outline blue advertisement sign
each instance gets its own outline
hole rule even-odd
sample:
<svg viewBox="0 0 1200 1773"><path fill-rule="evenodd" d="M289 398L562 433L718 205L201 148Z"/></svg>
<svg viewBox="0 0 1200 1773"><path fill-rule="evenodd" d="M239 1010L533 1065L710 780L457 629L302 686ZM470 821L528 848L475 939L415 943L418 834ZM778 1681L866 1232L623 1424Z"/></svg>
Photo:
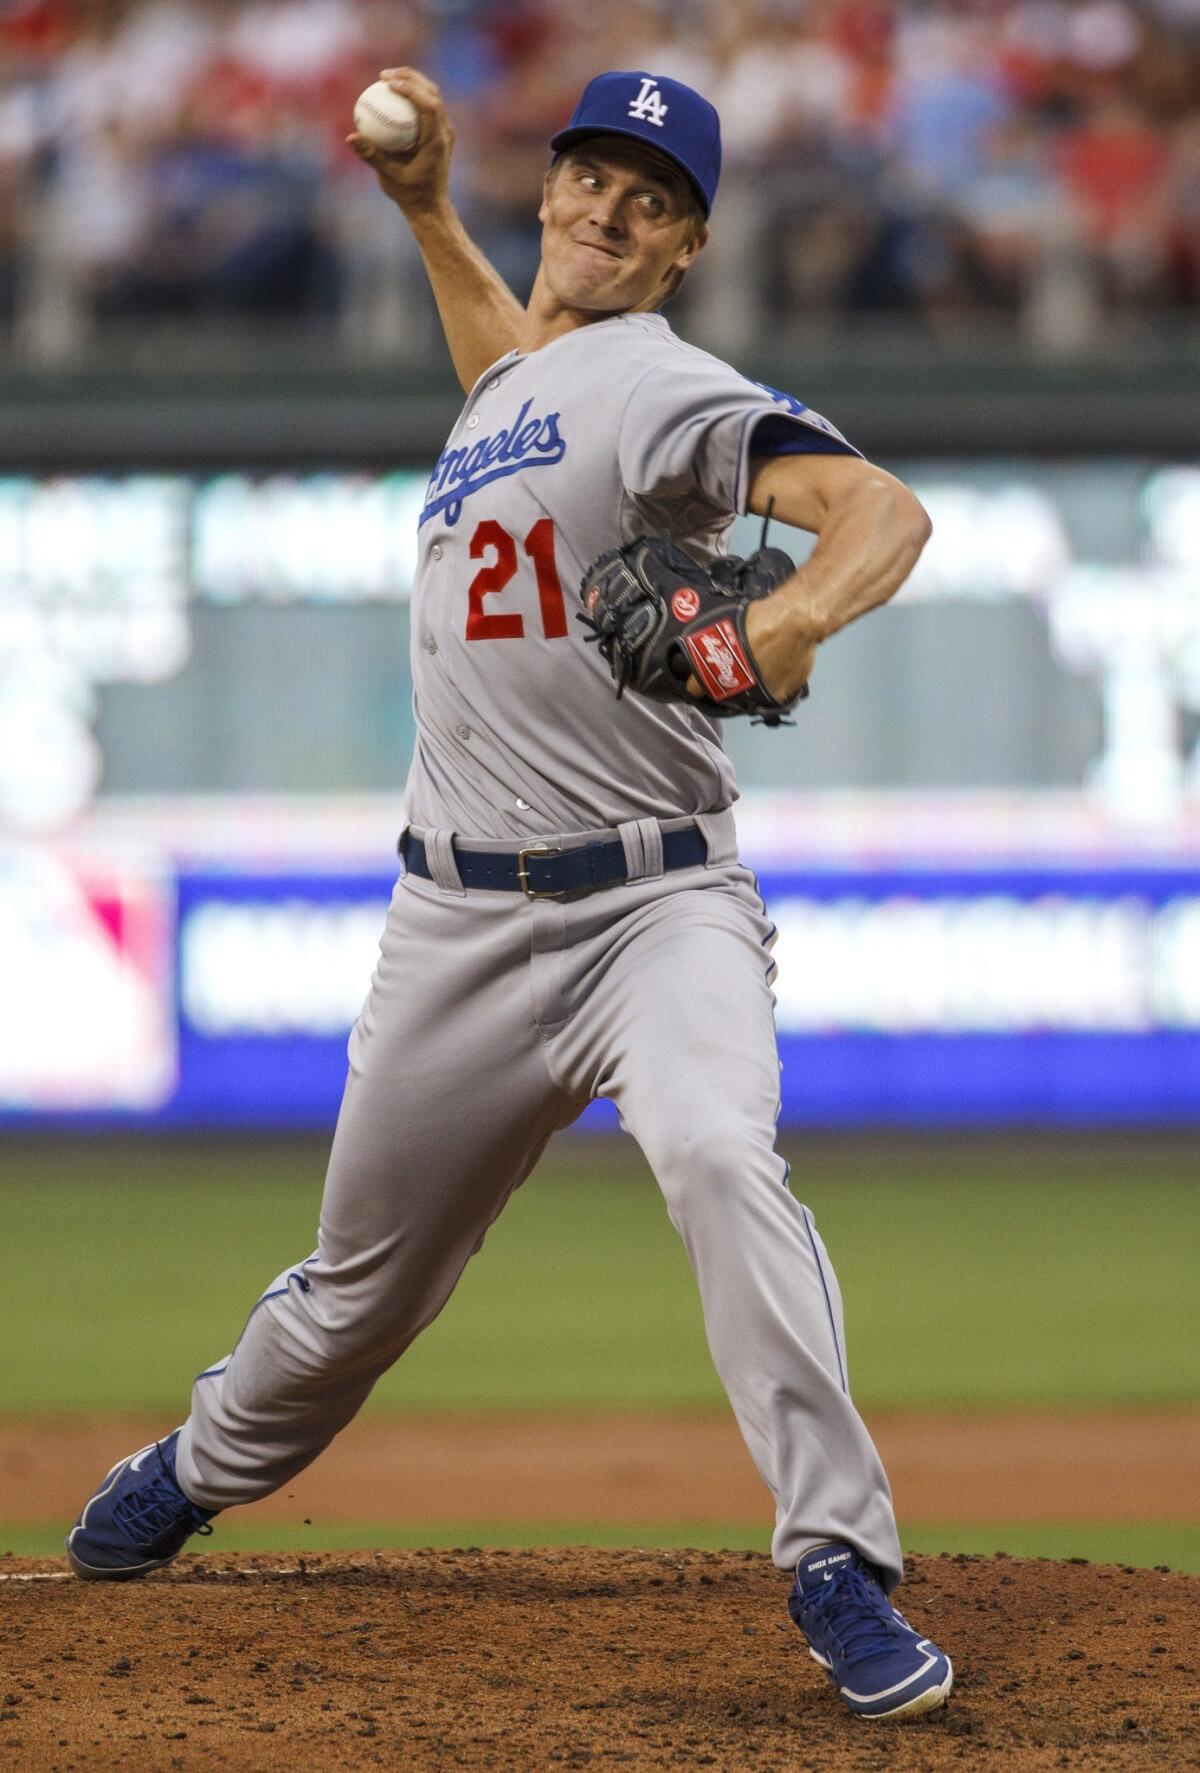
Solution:
<svg viewBox="0 0 1200 1773"><path fill-rule="evenodd" d="M847 1126L1184 1124L1200 1121L1200 871L1167 868L1040 866L763 874L759 885L779 929L777 994L784 1123Z"/></svg>
<svg viewBox="0 0 1200 1773"><path fill-rule="evenodd" d="M1200 1124L1200 869L1072 866L822 869L763 872L759 884L777 932L773 953L784 1126ZM60 889L48 878L37 881L40 926L54 903L53 935L77 973L84 954L93 996L82 1000L75 1046L64 1054L61 1035L44 1047L14 1020L0 1051L0 1121L9 1125L137 1125L162 1128L328 1129L345 1083L347 1035L367 989L394 879L384 872L187 869L165 881L80 877ZM584 1124L612 1125L612 1111L596 1106Z"/></svg>

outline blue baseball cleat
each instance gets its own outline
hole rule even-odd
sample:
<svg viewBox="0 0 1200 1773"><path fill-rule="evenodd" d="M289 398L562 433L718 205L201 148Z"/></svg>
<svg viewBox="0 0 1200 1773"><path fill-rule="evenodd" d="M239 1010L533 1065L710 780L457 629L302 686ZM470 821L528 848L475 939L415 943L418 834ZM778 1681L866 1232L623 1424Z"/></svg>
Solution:
<svg viewBox="0 0 1200 1773"><path fill-rule="evenodd" d="M791 1618L808 1639L811 1655L829 1674L849 1709L859 1717L896 1720L912 1717L945 1705L954 1677L950 1660L929 1640L920 1636L890 1603L868 1565L851 1546L836 1543L815 1548L800 1560L788 1605Z"/></svg>
<svg viewBox="0 0 1200 1773"><path fill-rule="evenodd" d="M174 1454L179 1432L178 1428L161 1442L153 1442L115 1465L87 1504L66 1542L67 1557L76 1575L88 1580L137 1578L172 1562L193 1533L211 1534L211 1515L188 1500L176 1482Z"/></svg>

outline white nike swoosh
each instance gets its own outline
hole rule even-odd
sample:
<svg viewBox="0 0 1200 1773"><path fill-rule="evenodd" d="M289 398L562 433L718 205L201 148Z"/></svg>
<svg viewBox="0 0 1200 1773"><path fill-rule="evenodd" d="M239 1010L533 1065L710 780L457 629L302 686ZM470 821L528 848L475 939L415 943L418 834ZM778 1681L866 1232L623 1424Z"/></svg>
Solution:
<svg viewBox="0 0 1200 1773"><path fill-rule="evenodd" d="M73 1538L74 1533L87 1526L89 1510L105 1497L124 1468L127 1461L121 1459L107 1473L104 1482L88 1501L84 1508L79 1521L69 1537ZM140 1450L132 1459L143 1458L157 1443L151 1443L148 1447Z"/></svg>

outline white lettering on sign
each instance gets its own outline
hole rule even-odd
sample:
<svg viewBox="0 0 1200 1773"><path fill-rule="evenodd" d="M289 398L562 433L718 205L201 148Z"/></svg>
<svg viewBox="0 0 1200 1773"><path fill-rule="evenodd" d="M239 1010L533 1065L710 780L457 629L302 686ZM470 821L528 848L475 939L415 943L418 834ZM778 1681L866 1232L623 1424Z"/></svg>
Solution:
<svg viewBox="0 0 1200 1773"><path fill-rule="evenodd" d="M355 1020L368 988L387 909L386 902L372 900L316 903L299 899L240 903L213 899L200 905L185 920L180 941L181 1007L192 1026L206 1035L329 1036L345 1033Z"/></svg>
<svg viewBox="0 0 1200 1773"><path fill-rule="evenodd" d="M869 1030L890 1034L1065 1031L1144 1033L1154 1028L1182 1030L1200 1028L1200 897L1188 894L1158 906L1133 893L1113 899L1046 894L1031 899L993 894L972 896L812 899L797 896L771 902L779 937L774 950L778 1026L785 1034Z"/></svg>

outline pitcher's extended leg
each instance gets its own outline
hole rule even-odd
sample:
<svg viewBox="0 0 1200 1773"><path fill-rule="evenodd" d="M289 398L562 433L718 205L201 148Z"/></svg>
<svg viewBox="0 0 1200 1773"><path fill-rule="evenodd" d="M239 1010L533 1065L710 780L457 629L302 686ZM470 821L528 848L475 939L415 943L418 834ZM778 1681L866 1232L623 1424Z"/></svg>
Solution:
<svg viewBox="0 0 1200 1773"><path fill-rule="evenodd" d="M199 1378L177 1456L177 1476L189 1499L212 1511L268 1494L308 1464L353 1416L377 1379L439 1311L506 1198L531 1170L551 1132L575 1112L547 1075L520 970L524 924L519 903L479 905L402 886L395 897L370 998L350 1043L351 1069L328 1168L316 1255L282 1275L257 1304L233 1355Z"/></svg>

